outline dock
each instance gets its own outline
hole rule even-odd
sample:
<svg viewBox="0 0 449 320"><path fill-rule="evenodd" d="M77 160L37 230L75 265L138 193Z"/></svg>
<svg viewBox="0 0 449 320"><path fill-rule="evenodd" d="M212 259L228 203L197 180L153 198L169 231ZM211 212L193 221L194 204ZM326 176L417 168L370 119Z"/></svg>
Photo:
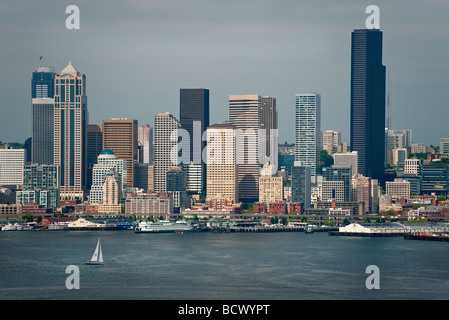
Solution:
<svg viewBox="0 0 449 320"><path fill-rule="evenodd" d="M304 231L304 227L283 227L279 226L281 227L232 227L228 228L230 233L231 232L300 232Z"/></svg>
<svg viewBox="0 0 449 320"><path fill-rule="evenodd" d="M449 236L447 235L433 234L429 235L419 234L404 234L404 239L409 240L417 240L436 241L449 241Z"/></svg>
<svg viewBox="0 0 449 320"><path fill-rule="evenodd" d="M330 236L338 236L359 237L391 237L404 236L404 232L387 232L389 233L383 232L376 233L360 232L351 232L333 231L329 231L328 234Z"/></svg>

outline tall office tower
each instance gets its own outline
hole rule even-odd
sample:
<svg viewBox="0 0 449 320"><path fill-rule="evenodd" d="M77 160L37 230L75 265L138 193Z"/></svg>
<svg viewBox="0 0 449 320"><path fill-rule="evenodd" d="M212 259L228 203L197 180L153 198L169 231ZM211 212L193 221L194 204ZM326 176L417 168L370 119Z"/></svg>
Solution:
<svg viewBox="0 0 449 320"><path fill-rule="evenodd" d="M276 106L276 98L270 97L261 97L261 118L260 129L265 129L265 154L268 158L270 155L275 156L278 145L273 145L273 152L271 152L271 138L272 136L270 130L278 130L278 114ZM275 159L270 159L270 164L274 165L276 164ZM272 142L276 143L277 139ZM260 144L258 145L263 148Z"/></svg>
<svg viewBox="0 0 449 320"><path fill-rule="evenodd" d="M236 147L235 126L228 124L214 124L207 129L207 150L206 154L207 166L207 199L221 198L230 200L234 203L238 203L238 169L236 151Z"/></svg>
<svg viewBox="0 0 449 320"><path fill-rule="evenodd" d="M322 146L323 150L326 150L329 155L331 155L337 152L341 144L341 132L330 130L326 130L326 131L322 133L323 142Z"/></svg>
<svg viewBox="0 0 449 320"><path fill-rule="evenodd" d="M180 127L180 123L173 115L168 112L155 115L154 130L154 188L155 192L166 192L166 173L168 172L169 168L177 165L177 159L173 159L171 155L172 152L178 143L178 139L171 139L171 136L178 137L178 130Z"/></svg>
<svg viewBox="0 0 449 320"><path fill-rule="evenodd" d="M103 120L103 149L109 149L113 151L117 158L126 161L127 169L127 187L134 187L135 173L135 165L138 159L138 122L139 121L125 118L115 118L107 120Z"/></svg>
<svg viewBox="0 0 449 320"><path fill-rule="evenodd" d="M311 204L311 170L310 166L302 166L300 162L295 162L291 169L291 202L297 202L302 203L305 208L310 208Z"/></svg>
<svg viewBox="0 0 449 320"><path fill-rule="evenodd" d="M54 94L55 74L53 67L39 67L32 75L31 86L32 108L32 146L31 150L32 154L31 159L32 163L49 164L53 164L54 158L53 160L54 128Z"/></svg>
<svg viewBox="0 0 449 320"><path fill-rule="evenodd" d="M142 150L141 155L139 158L139 162L141 163L152 164L153 162L153 128L151 128L148 124L144 124L138 128L138 143Z"/></svg>
<svg viewBox="0 0 449 320"><path fill-rule="evenodd" d="M209 90L201 88L194 89L182 88L180 91L180 122L181 128L188 131L190 138L190 156L189 154L190 163L184 164L183 166L185 171L192 173L187 175L187 190L200 192L205 191L206 165L202 160L202 151L204 148L206 142L202 140L202 135L203 133L209 125ZM199 135L193 134L196 129ZM193 175L194 172L199 174L199 176Z"/></svg>
<svg viewBox="0 0 449 320"><path fill-rule="evenodd" d="M384 179L385 145L386 68L382 63L382 32L378 29L357 29L352 32L351 81L351 118L350 122L351 128L351 147L353 151L358 151L358 170L362 175L376 179L383 185Z"/></svg>
<svg viewBox="0 0 449 320"><path fill-rule="evenodd" d="M87 180L87 132L88 116L86 86L86 78L84 74L80 74L69 61L69 64L62 70L60 74L55 76L55 98L54 121L54 164L60 167L60 175L61 179L60 192L64 198L83 198Z"/></svg>
<svg viewBox="0 0 449 320"><path fill-rule="evenodd" d="M119 159L114 153L111 149L104 149L98 157L97 163L93 167L92 184L90 192L90 203L100 203L103 198L103 186L106 175L112 170L118 174L121 178L121 194L125 193L127 185L127 181L128 169L126 160Z"/></svg>
<svg viewBox="0 0 449 320"><path fill-rule="evenodd" d="M33 164L24 166L23 175L23 187L22 191L17 191L17 203L27 203L24 199L25 194L34 193L34 202L43 205L47 208L55 210L59 207L59 187L60 179L58 166L43 164Z"/></svg>
<svg viewBox="0 0 449 320"><path fill-rule="evenodd" d="M302 165L311 167L311 175L312 183L316 183L316 163L318 154L320 153L322 140L321 135L321 98L319 94L315 93L305 93L303 94L296 94L296 100L295 104L296 108L295 117L295 161L300 161Z"/></svg>
<svg viewBox="0 0 449 320"><path fill-rule="evenodd" d="M238 173L238 189L240 201L251 202L257 201L258 197L259 160L258 149L258 129L260 128L261 114L261 97L258 95L229 95L229 123L235 126L237 130L236 136Z"/></svg>
<svg viewBox="0 0 449 320"><path fill-rule="evenodd" d="M90 190L92 183L92 172L93 166L97 163L97 159L100 154L103 150L102 125L92 124L87 125L87 178L86 189Z"/></svg>
<svg viewBox="0 0 449 320"><path fill-rule="evenodd" d="M9 147L5 149L0 149L0 186L5 186L9 185L14 186L18 186L23 184L23 169L25 164L26 158L26 149L9 149Z"/></svg>

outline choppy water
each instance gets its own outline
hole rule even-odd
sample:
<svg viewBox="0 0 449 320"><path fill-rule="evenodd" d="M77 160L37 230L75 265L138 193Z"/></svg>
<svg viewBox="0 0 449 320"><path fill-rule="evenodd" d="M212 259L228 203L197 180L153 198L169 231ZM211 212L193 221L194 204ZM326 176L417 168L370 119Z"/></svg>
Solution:
<svg viewBox="0 0 449 320"><path fill-rule="evenodd" d="M0 299L152 299L175 300L194 299L259 299L263 300L332 299L449 299L449 242L438 242L406 240L400 237L386 238L364 238L332 237L324 233L238 233L136 234L131 231L80 231L76 232L60 231L32 232L0 232ZM380 289L366 289L365 281L369 275L365 271L368 265L377 265L380 271ZM65 272L68 265L77 265L80 271L80 289L66 289L66 279L70 276ZM99 236L102 243L105 265L101 266L84 265L92 254Z"/></svg>

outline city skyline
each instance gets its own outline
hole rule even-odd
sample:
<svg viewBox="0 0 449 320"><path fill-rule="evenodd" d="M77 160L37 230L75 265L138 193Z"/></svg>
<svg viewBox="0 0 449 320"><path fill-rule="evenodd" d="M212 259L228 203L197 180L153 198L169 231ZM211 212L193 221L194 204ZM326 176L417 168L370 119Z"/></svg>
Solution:
<svg viewBox="0 0 449 320"><path fill-rule="evenodd" d="M54 66L59 71L70 61L87 76L90 124L100 124L103 119L124 117L153 125L154 114L170 111L178 119L179 88L210 88L211 123L226 121L227 96L242 93L276 97L279 116L279 142L294 142L294 98L297 93L313 91L322 94L322 130L330 129L342 132L342 141L349 142L350 82L350 35L353 29L364 28L366 6L350 1L335 5L331 3L261 2L256 6L250 1L236 4L210 3L202 11L194 12L204 3L200 1L169 3L145 3L130 1L125 5L110 5L106 15L97 5L81 1L78 5L81 13L81 30L67 30L64 25L66 16L64 4L56 6L31 5L25 9L14 4L2 9L4 16L1 23L6 31L1 37L8 46L1 54L3 61L13 61L2 66L1 78L2 110L8 109L8 117L2 117L0 128L0 140L4 142L22 142L31 136L30 87L30 73L42 65ZM413 129L415 142L437 145L440 138L445 137L444 117L430 117L429 111L442 112L448 99L444 86L448 67L443 62L449 48L438 40L448 22L443 18L449 8L446 4L435 2L420 4L379 2L380 14L380 27L384 34L384 64L388 66L390 77L390 113L393 129ZM177 12L184 11L182 19L176 20ZM15 22L8 20L6 16L17 18ZM174 50L171 45L177 46L183 50ZM133 78L133 86L126 85ZM434 50L419 51L430 47Z"/></svg>

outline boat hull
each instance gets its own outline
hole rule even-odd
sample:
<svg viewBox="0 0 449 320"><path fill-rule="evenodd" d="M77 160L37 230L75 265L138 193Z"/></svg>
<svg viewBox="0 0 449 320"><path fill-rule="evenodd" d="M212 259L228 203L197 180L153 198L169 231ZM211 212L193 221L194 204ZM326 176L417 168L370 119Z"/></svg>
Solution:
<svg viewBox="0 0 449 320"><path fill-rule="evenodd" d="M103 265L103 263L99 262L95 262L89 261L84 264L89 265Z"/></svg>

